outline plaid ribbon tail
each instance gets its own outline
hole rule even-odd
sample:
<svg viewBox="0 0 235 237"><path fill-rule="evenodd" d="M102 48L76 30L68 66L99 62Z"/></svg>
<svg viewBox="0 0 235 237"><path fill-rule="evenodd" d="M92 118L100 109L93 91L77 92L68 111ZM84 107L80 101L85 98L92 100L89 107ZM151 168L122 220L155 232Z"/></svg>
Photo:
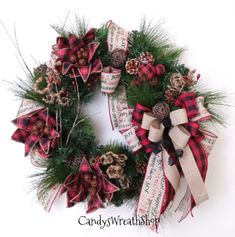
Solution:
<svg viewBox="0 0 235 237"><path fill-rule="evenodd" d="M26 142L28 137L30 134L30 133L26 131L21 129L17 129L13 134L11 138L12 138L12 140L19 142L24 143Z"/></svg>
<svg viewBox="0 0 235 237"><path fill-rule="evenodd" d="M87 213L90 213L95 211L100 208L104 208L104 206L100 197L98 194L93 195L95 196L91 196L89 202L88 201L88 206Z"/></svg>
<svg viewBox="0 0 235 237"><path fill-rule="evenodd" d="M150 112L150 109L138 103L137 103L133 111L132 116L132 121L133 125L138 127L138 129L136 131L136 135L138 138L141 144L144 148L146 152L146 153L150 153L153 151L153 147L151 142L149 141L148 136L148 131L142 128L141 129L141 125L144 113L146 112Z"/></svg>
<svg viewBox="0 0 235 237"><path fill-rule="evenodd" d="M94 43L89 43L88 46L88 56L89 54L88 59L88 63L90 63L93 57L96 52L96 51L100 44L99 42L92 42Z"/></svg>
<svg viewBox="0 0 235 237"><path fill-rule="evenodd" d="M91 63L90 65L82 66L78 67L78 69L80 76L81 76L84 83L87 82L88 79L91 73Z"/></svg>
<svg viewBox="0 0 235 237"><path fill-rule="evenodd" d="M76 68L77 66L68 62L64 62L62 65L62 74L65 75L71 71L71 69L76 69ZM78 70L74 70L76 71Z"/></svg>
<svg viewBox="0 0 235 237"><path fill-rule="evenodd" d="M79 173L83 173L92 172L92 170L90 166L90 165L86 159L87 158L83 158L80 164L80 166Z"/></svg>
<svg viewBox="0 0 235 237"><path fill-rule="evenodd" d="M96 29L92 28L82 37L85 43L88 44L94 40L95 38L95 30Z"/></svg>
<svg viewBox="0 0 235 237"><path fill-rule="evenodd" d="M64 48L60 49L57 49L55 52L55 53L58 58L58 60L65 61L69 61L69 58L71 54L71 52L69 48Z"/></svg>
<svg viewBox="0 0 235 237"><path fill-rule="evenodd" d="M30 134L30 135L25 143L25 156L27 156L29 154L31 150L40 139L40 136L34 134Z"/></svg>
<svg viewBox="0 0 235 237"><path fill-rule="evenodd" d="M188 118L192 119L193 118L198 115L198 110L196 98L196 94L193 92L185 92L180 95L175 102L175 106L179 106L184 108L186 109Z"/></svg>
<svg viewBox="0 0 235 237"><path fill-rule="evenodd" d="M208 157L205 152L203 147L199 140L195 138L191 138L188 143L191 150L195 159L195 161L197 165L199 171L204 182L206 177L208 166ZM193 198L193 196L191 196L191 211L196 204Z"/></svg>
<svg viewBox="0 0 235 237"><path fill-rule="evenodd" d="M101 73L103 69L103 65L102 64L101 59L97 59L92 63L91 74Z"/></svg>

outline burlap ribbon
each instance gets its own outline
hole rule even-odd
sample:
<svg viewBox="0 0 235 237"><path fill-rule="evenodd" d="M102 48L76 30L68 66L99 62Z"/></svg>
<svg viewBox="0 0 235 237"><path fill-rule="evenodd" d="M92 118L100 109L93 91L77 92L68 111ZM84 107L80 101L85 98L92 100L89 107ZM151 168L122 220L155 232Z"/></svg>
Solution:
<svg viewBox="0 0 235 237"><path fill-rule="evenodd" d="M188 123L187 113L185 109L178 109L170 113L171 127L168 133L172 141L177 154L179 163L181 167L193 197L197 205L208 199L208 197L205 186L199 171L192 152L188 145L191 135L182 125ZM149 131L148 139L152 142L158 142L163 141L164 125L157 120L151 112L145 112L143 116L141 127L144 129ZM163 144L163 160L165 168L165 173L169 181L175 190L179 188L180 175L176 166L172 166L169 162L169 158L170 156L166 150Z"/></svg>

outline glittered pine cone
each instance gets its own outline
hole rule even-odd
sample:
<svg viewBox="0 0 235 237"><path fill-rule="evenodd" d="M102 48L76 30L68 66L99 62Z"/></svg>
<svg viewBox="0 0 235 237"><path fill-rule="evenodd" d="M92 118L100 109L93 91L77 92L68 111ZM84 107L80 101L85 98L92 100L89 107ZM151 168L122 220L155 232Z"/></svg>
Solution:
<svg viewBox="0 0 235 237"><path fill-rule="evenodd" d="M138 72L140 68L140 63L138 59L130 59L126 62L125 69L126 67L126 72L131 75L136 75Z"/></svg>
<svg viewBox="0 0 235 237"><path fill-rule="evenodd" d="M149 63L153 64L155 60L155 59L151 52L144 52L142 53L141 53L139 57L139 61L143 64L147 64Z"/></svg>
<svg viewBox="0 0 235 237"><path fill-rule="evenodd" d="M110 151L111 152L108 152L99 157L99 162L103 165L105 165L112 164L115 160L117 156L116 154Z"/></svg>
<svg viewBox="0 0 235 237"><path fill-rule="evenodd" d="M118 179L122 177L124 172L124 171L123 167L117 164L115 165L110 165L106 171L107 174L110 179Z"/></svg>
<svg viewBox="0 0 235 237"><path fill-rule="evenodd" d="M56 93L53 92L49 93L49 94L45 96L46 97L41 99L47 104L54 104L56 100L56 97L57 99Z"/></svg>
<svg viewBox="0 0 235 237"><path fill-rule="evenodd" d="M182 92L182 91L184 88L186 84L186 82L184 76L180 73L174 73L170 78L170 87L169 87L171 91L178 92L178 93Z"/></svg>
<svg viewBox="0 0 235 237"><path fill-rule="evenodd" d="M119 48L115 49L114 49L111 54L111 62L113 67L119 68L123 66L125 64L127 56L126 53L126 51L122 49L117 49Z"/></svg>
<svg viewBox="0 0 235 237"><path fill-rule="evenodd" d="M124 164L123 163L125 164L125 162L128 158L126 155L122 154L117 154L117 156L115 156L115 161L120 164Z"/></svg>
<svg viewBox="0 0 235 237"><path fill-rule="evenodd" d="M152 111L154 116L160 121L164 120L163 119L168 117L170 112L170 109L168 104L164 102L161 102L157 103L157 104L153 106Z"/></svg>
<svg viewBox="0 0 235 237"><path fill-rule="evenodd" d="M130 183L126 176L124 175L119 179L119 183L122 189L128 189L130 187Z"/></svg>
<svg viewBox="0 0 235 237"><path fill-rule="evenodd" d="M47 81L47 77L42 76L38 78L37 78L33 85L33 87L32 87L35 92L39 94L43 95L50 92L52 90L53 86L53 84L52 83L48 83ZM47 86L45 88L44 82L46 82Z"/></svg>
<svg viewBox="0 0 235 237"><path fill-rule="evenodd" d="M168 88L165 92L165 97L167 101L171 103L174 102L177 96L177 92L172 91L169 89Z"/></svg>

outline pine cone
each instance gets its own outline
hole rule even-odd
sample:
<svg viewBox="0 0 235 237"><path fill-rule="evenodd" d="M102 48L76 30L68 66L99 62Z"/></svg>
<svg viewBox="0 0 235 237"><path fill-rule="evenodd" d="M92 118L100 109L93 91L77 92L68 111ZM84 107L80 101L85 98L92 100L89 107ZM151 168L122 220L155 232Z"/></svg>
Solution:
<svg viewBox="0 0 235 237"><path fill-rule="evenodd" d="M126 62L125 69L126 67L126 72L131 75L134 75L138 73L140 67L140 63L138 59L130 59Z"/></svg>
<svg viewBox="0 0 235 237"><path fill-rule="evenodd" d="M147 164L143 162L140 162L136 164L136 170L139 174L143 174L144 175L146 171L147 165Z"/></svg>
<svg viewBox="0 0 235 237"><path fill-rule="evenodd" d="M40 65L36 68L34 69L34 73L36 77L45 76L47 71L47 67L48 68L46 64L42 64Z"/></svg>
<svg viewBox="0 0 235 237"><path fill-rule="evenodd" d="M144 52L140 54L139 60L142 64L146 64L150 63L153 64L155 60L154 55L153 57L152 53L148 52Z"/></svg>
<svg viewBox="0 0 235 237"><path fill-rule="evenodd" d="M111 62L113 66L114 67L118 68L122 67L125 63L127 55L126 54L125 50L121 49L117 49L119 48L115 49L114 49L111 54Z"/></svg>
<svg viewBox="0 0 235 237"><path fill-rule="evenodd" d="M82 159L82 156L77 157L79 156L74 156L70 157L67 161L67 165L71 167L75 167L73 166L78 167L79 167Z"/></svg>

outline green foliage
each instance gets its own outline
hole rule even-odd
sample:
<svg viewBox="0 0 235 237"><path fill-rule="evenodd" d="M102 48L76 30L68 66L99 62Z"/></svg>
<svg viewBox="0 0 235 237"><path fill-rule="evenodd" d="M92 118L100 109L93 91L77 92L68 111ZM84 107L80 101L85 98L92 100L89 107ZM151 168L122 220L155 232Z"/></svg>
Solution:
<svg viewBox="0 0 235 237"><path fill-rule="evenodd" d="M181 55L184 51L184 49L175 47L170 41L167 33L163 30L162 26L162 22L160 22L154 26L150 23L147 23L145 19L143 19L140 25L140 31L133 31L130 36L129 44L130 44L129 50L130 58L134 58L139 57L140 53L148 51L152 53L156 58L158 63L161 63L167 66L172 63L178 60Z"/></svg>
<svg viewBox="0 0 235 237"><path fill-rule="evenodd" d="M224 112L224 108L228 108L231 107L231 101L228 100L229 97L227 95L225 91L208 89L203 85L199 83L195 85L193 89L195 90L197 95L199 96L203 96L205 99L204 105L205 107L212 116L212 118L211 122L216 125L220 125L226 127L227 124L226 119L226 115Z"/></svg>
<svg viewBox="0 0 235 237"><path fill-rule="evenodd" d="M99 49L99 51L98 49L95 56L101 59L104 67L109 66L110 66L110 53L108 52L107 43L107 39L108 29L106 25L104 25L100 27L102 28L97 29L96 32L96 41L100 42Z"/></svg>

